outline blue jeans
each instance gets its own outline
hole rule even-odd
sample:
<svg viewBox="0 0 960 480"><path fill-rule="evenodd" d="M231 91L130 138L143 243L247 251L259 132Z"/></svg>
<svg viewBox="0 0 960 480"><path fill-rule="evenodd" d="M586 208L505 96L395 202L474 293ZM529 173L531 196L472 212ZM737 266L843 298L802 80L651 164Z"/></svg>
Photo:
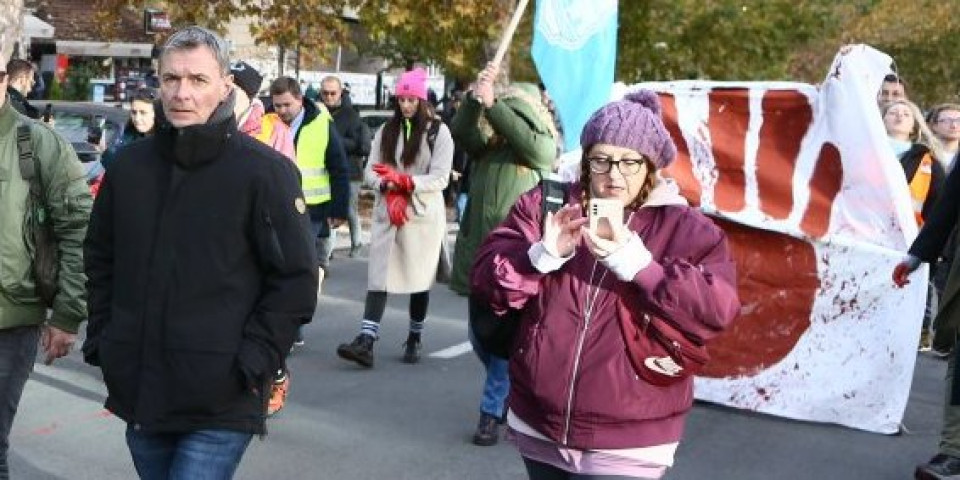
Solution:
<svg viewBox="0 0 960 480"><path fill-rule="evenodd" d="M128 425L126 432L126 438L137 473L144 480L228 480L232 478L251 439L253 434L227 430L201 430L183 433L150 433L139 431Z"/></svg>
<svg viewBox="0 0 960 480"><path fill-rule="evenodd" d="M0 479L5 480L9 478L9 469L7 461L7 454L9 447L9 434L25 384L33 367L37 352L40 330L39 326L27 326L0 330Z"/></svg>
<svg viewBox="0 0 960 480"><path fill-rule="evenodd" d="M472 330L468 326L468 337L475 353L484 365L486 372L480 407L481 412L500 418L505 413L505 402L510 389L509 374L509 360L483 351L482 347L477 343Z"/></svg>

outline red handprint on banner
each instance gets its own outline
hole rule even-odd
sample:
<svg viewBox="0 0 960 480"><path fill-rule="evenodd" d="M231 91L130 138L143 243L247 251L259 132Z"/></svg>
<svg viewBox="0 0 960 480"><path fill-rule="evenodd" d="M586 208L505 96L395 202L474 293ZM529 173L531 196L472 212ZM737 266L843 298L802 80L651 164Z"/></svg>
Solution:
<svg viewBox="0 0 960 480"><path fill-rule="evenodd" d="M725 214L736 214L753 209L771 220L793 222L794 230L809 238L820 238L829 231L832 206L842 186L843 174L839 150L829 141L820 145L812 169L797 169L804 140L813 123L813 112L808 98L797 90L765 90L759 102L751 100L751 91L745 88L725 88L711 90L707 96L709 111L705 122L700 122L696 131L683 135L675 97L661 92L664 120L678 147L678 160L666 172L679 183L684 195L693 206L710 203L710 208ZM782 360L810 327L815 296L820 286L815 248L808 240L776 231L766 230L715 217L715 222L725 230L738 267L738 290L743 307L740 318L708 347L713 358L700 375L714 378L751 376ZM803 205L795 205L794 177L810 171L808 181L801 183L810 190ZM701 164L707 158L707 171Z"/></svg>

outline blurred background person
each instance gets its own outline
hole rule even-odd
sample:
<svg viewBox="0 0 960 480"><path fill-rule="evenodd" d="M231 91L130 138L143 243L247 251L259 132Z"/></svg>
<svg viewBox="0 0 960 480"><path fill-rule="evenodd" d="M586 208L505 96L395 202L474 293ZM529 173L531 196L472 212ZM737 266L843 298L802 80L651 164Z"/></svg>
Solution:
<svg viewBox="0 0 960 480"><path fill-rule="evenodd" d="M117 158L117 153L120 148L142 138L152 135L156 132L156 104L157 98L153 89L143 88L134 92L129 101L129 119L123 130L121 137L108 148L101 156L101 163L104 169L110 168Z"/></svg>
<svg viewBox="0 0 960 480"><path fill-rule="evenodd" d="M499 73L499 67L491 63L479 73L473 90L468 93L452 122L453 138L469 157L469 191L454 251L453 270L450 287L460 295L471 295L470 276L477 248L493 227L503 220L520 195L536 185L550 171L556 150L556 132L550 115L535 85L524 83L513 84L499 95L495 94L494 84ZM509 388L507 362L511 333L503 331L504 324L491 310L488 302L469 297L468 302L469 334L474 351L484 365L486 372L480 404L480 416L473 438L473 443L482 446L495 445L499 438L498 426L505 413L504 405Z"/></svg>
<svg viewBox="0 0 960 480"><path fill-rule="evenodd" d="M882 117L888 136L890 144L904 171L912 202L914 213L918 226L922 226L926 218L930 216L943 188L946 174L940 160L944 156L940 151L939 142L927 126L917 106L908 100L900 99L887 103L882 109ZM937 311L937 295L933 280L931 282L918 348L922 352L931 351L931 322ZM935 269L931 269L931 276Z"/></svg>
<svg viewBox="0 0 960 480"><path fill-rule="evenodd" d="M362 245L361 238L362 229L359 217L359 196L366 159L370 153L371 134L369 129L361 119L358 112L350 105L348 96L339 78L334 76L327 76L321 81L320 98L333 117L336 128L342 138L344 149L348 158L350 174L350 195L347 222L349 228L351 244L349 256L354 257L358 254ZM332 231L331 238L335 239L336 232ZM327 252L332 255L332 248Z"/></svg>
<svg viewBox="0 0 960 480"><path fill-rule="evenodd" d="M16 111L32 119L40 119L42 113L35 106L31 105L27 98L33 87L35 80L35 72L33 64L25 60L19 59L11 59L6 65L7 87L6 91L11 105Z"/></svg>

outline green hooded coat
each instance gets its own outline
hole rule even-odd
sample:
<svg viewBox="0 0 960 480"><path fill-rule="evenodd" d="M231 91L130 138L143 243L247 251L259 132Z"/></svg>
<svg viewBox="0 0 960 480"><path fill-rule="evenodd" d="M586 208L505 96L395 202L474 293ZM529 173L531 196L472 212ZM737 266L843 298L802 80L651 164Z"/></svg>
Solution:
<svg viewBox="0 0 960 480"><path fill-rule="evenodd" d="M531 104L539 101L539 90L533 84L515 84L509 93L501 97L488 110L473 96L468 97L452 121L452 134L459 147L465 150L470 157L471 165L468 201L456 243L450 287L459 294L470 294L470 274L476 249L491 230L504 219L520 195L538 184L541 177L550 171L556 152L556 137L551 119L545 107Z"/></svg>

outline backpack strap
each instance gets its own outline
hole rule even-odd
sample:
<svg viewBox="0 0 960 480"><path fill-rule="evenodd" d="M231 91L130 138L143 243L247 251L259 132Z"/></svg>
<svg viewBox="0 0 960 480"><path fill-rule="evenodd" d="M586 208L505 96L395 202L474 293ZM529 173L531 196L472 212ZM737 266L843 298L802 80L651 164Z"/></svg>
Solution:
<svg viewBox="0 0 960 480"><path fill-rule="evenodd" d="M550 175L549 176L541 178L542 192L541 212L543 221L546 221L546 216L548 212L555 213L565 204L568 184L561 181Z"/></svg>
<svg viewBox="0 0 960 480"><path fill-rule="evenodd" d="M440 129L441 121L437 119L433 119L427 131L427 140L428 146L432 156L436 142L438 134Z"/></svg>
<svg viewBox="0 0 960 480"><path fill-rule="evenodd" d="M46 201L43 190L39 161L34 154L32 146L32 138L29 124L22 121L17 125L17 137L18 159L21 177L29 183L29 194L35 198L39 199L38 203L39 207L38 215L41 223L45 220Z"/></svg>

